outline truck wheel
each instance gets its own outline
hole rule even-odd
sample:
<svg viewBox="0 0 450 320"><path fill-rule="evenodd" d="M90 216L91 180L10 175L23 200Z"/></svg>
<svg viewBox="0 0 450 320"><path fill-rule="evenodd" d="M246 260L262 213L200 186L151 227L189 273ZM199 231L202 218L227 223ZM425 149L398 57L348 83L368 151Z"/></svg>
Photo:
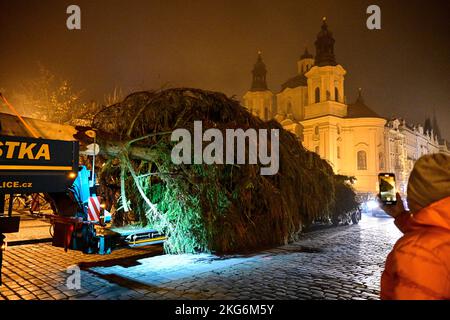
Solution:
<svg viewBox="0 0 450 320"><path fill-rule="evenodd" d="M345 220L345 225L350 225L352 222L352 215L348 214L347 213Z"/></svg>
<svg viewBox="0 0 450 320"><path fill-rule="evenodd" d="M354 212L351 217L351 219L353 223L354 224L358 224L361 218L360 212L356 211L358 212Z"/></svg>

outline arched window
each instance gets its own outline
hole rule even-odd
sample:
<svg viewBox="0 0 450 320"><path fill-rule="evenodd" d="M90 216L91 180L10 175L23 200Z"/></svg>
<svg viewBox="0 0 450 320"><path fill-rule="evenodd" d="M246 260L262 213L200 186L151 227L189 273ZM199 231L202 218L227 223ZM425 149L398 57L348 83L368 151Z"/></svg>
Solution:
<svg viewBox="0 0 450 320"><path fill-rule="evenodd" d="M339 100L339 92L338 88L335 87L335 101L338 102Z"/></svg>
<svg viewBox="0 0 450 320"><path fill-rule="evenodd" d="M340 148L341 147L337 146L337 159L340 159L341 158L340 153Z"/></svg>
<svg viewBox="0 0 450 320"><path fill-rule="evenodd" d="M381 151L379 154L379 170L382 171L386 168L383 167L385 167L384 162L384 155Z"/></svg>
<svg viewBox="0 0 450 320"><path fill-rule="evenodd" d="M367 155L365 151L358 151L357 154L357 169L360 170L367 170Z"/></svg>
<svg viewBox="0 0 450 320"><path fill-rule="evenodd" d="M320 101L320 88L317 87L315 90L315 103L319 103Z"/></svg>
<svg viewBox="0 0 450 320"><path fill-rule="evenodd" d="M326 93L326 99L327 101L331 100L331 95L330 91L327 90Z"/></svg>
<svg viewBox="0 0 450 320"><path fill-rule="evenodd" d="M265 107L264 110L264 120L269 120L269 112L267 107Z"/></svg>
<svg viewBox="0 0 450 320"><path fill-rule="evenodd" d="M316 146L315 149L315 153L320 155L320 150L319 146Z"/></svg>

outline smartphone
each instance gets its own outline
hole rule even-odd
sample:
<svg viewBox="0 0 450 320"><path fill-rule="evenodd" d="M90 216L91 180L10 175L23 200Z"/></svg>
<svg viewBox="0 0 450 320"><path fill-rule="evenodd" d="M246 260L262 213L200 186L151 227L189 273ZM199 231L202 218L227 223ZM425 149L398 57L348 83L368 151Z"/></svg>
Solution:
<svg viewBox="0 0 450 320"><path fill-rule="evenodd" d="M397 203L396 194L396 185L395 174L391 173L381 173L378 175L379 183L379 192L380 198L383 203L387 205L394 205Z"/></svg>

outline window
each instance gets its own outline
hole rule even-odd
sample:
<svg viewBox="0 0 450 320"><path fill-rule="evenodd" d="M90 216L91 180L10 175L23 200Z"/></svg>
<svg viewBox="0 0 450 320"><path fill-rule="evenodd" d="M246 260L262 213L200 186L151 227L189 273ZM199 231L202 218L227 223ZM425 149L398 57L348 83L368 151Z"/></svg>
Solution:
<svg viewBox="0 0 450 320"><path fill-rule="evenodd" d="M367 170L367 156L365 151L358 151L357 156L357 169L360 170Z"/></svg>
<svg viewBox="0 0 450 320"><path fill-rule="evenodd" d="M315 103L319 103L320 101L320 88L317 87L315 90Z"/></svg>
<svg viewBox="0 0 450 320"><path fill-rule="evenodd" d="M316 146L315 149L315 153L320 155L320 150L319 146Z"/></svg>
<svg viewBox="0 0 450 320"><path fill-rule="evenodd" d="M317 126L315 126L314 130L314 134L317 135L319 135L319 127Z"/></svg>
<svg viewBox="0 0 450 320"><path fill-rule="evenodd" d="M339 100L339 91L335 86L335 101L338 102Z"/></svg>
<svg viewBox="0 0 450 320"><path fill-rule="evenodd" d="M264 110L264 120L269 120L269 112L267 107L265 107Z"/></svg>
<svg viewBox="0 0 450 320"><path fill-rule="evenodd" d="M331 100L331 96L330 91L327 90L326 93L326 99L327 101Z"/></svg>
<svg viewBox="0 0 450 320"><path fill-rule="evenodd" d="M292 110L292 106L291 102L288 102L287 107L287 114L292 114L293 113Z"/></svg>
<svg viewBox="0 0 450 320"><path fill-rule="evenodd" d="M384 156L382 152L380 152L379 155L379 170L382 171L384 170Z"/></svg>
<svg viewBox="0 0 450 320"><path fill-rule="evenodd" d="M338 159L342 158L340 156L340 148L341 147L337 146L337 159Z"/></svg>

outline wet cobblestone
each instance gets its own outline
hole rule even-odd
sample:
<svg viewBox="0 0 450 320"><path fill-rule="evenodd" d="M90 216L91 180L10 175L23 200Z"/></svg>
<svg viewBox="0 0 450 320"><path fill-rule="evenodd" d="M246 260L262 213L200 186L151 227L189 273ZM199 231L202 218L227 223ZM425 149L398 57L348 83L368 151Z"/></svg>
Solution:
<svg viewBox="0 0 450 320"><path fill-rule="evenodd" d="M262 299L378 299L380 278L386 257L395 242L401 235L391 220L364 216L360 224L320 230L304 234L298 242L270 250L243 256L218 257L213 255L161 255L160 247L115 250L111 255L87 255L73 251L65 252L46 243L11 247L5 252L3 271L4 284L0 289L0 300L35 299L49 300L58 299ZM65 285L68 278L67 267L78 264L81 268L81 290L71 290Z"/></svg>

